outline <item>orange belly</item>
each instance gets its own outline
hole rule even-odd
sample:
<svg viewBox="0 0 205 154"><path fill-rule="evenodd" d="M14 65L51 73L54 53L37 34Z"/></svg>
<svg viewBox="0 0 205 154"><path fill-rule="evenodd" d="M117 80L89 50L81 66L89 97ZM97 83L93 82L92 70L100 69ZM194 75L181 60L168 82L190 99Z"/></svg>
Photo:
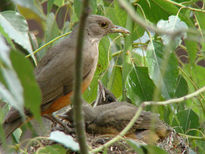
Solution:
<svg viewBox="0 0 205 154"><path fill-rule="evenodd" d="M57 111L66 106L71 104L71 99L70 99L73 93L73 91L69 93L64 96L59 97L58 99L53 102L52 103L46 110L41 113L42 115L47 114L51 114L56 111ZM82 85L82 92L83 92L87 89L90 84L91 80L92 81L93 76L92 72L91 74L89 74L87 78L83 80Z"/></svg>

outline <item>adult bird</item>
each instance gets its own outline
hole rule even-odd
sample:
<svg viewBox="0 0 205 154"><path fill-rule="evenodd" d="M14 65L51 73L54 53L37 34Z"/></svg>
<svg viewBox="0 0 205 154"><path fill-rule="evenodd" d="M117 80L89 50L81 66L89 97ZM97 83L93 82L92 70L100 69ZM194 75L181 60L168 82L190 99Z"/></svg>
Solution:
<svg viewBox="0 0 205 154"><path fill-rule="evenodd" d="M35 70L35 76L41 90L42 94L41 114L51 114L56 111L70 104L71 104L70 98L72 94L73 84L73 80L75 57L78 29L79 26L76 26L68 37L56 44L46 52L45 56L40 60ZM129 31L121 27L114 25L111 20L105 17L97 15L90 15L87 19L85 28L84 33L84 37L83 56L82 91L85 91L89 85L94 75L96 68L98 60L98 49L99 41L106 35L110 33L129 33ZM5 119L3 126L5 134L7 138L16 128L20 127L23 122L21 117L18 111L12 108ZM31 114L27 110L26 114L31 117Z"/></svg>

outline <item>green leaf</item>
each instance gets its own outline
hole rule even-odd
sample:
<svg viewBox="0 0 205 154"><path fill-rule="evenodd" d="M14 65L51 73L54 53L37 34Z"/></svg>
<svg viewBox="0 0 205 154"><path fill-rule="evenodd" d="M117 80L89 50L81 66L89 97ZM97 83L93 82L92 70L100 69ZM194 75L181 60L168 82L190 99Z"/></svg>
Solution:
<svg viewBox="0 0 205 154"><path fill-rule="evenodd" d="M204 81L205 73L205 68L201 66L197 65L195 65L187 64L183 69L190 77L191 75L191 77L195 84L199 87L201 87L205 85L205 79Z"/></svg>
<svg viewBox="0 0 205 154"><path fill-rule="evenodd" d="M188 95L188 86L186 81L183 76L179 75L177 81L176 89L175 96L177 97L181 97L186 95L187 93Z"/></svg>
<svg viewBox="0 0 205 154"><path fill-rule="evenodd" d="M8 47L4 41L2 37L0 37L0 77L0 91L1 91L0 95L0 99L3 100L4 100L15 108L22 114L24 114L24 110L23 108L24 104L23 93L23 89L21 84L16 73L13 68L9 57L10 53L10 51Z"/></svg>
<svg viewBox="0 0 205 154"><path fill-rule="evenodd" d="M126 84L127 94L130 99L134 102L138 101L142 102L143 101L149 101L153 99L153 95L155 87L154 83L153 82L150 78L148 74L148 69L145 67L138 67L134 66L131 72L129 73Z"/></svg>
<svg viewBox="0 0 205 154"><path fill-rule="evenodd" d="M51 133L49 139L59 143L67 147L68 148L69 148L75 151L79 151L79 144L73 140L73 138L71 136L67 135L60 131L54 131L52 132Z"/></svg>
<svg viewBox="0 0 205 154"><path fill-rule="evenodd" d="M109 79L108 84L108 89L112 91L111 92L115 95L114 96L118 98L119 97L122 95L122 68L117 66L113 66L115 67L113 68L112 73Z"/></svg>
<svg viewBox="0 0 205 154"><path fill-rule="evenodd" d="M152 145L147 145L142 147L146 148L147 152L145 153L152 154L169 154L160 148L156 146Z"/></svg>
<svg viewBox="0 0 205 154"><path fill-rule="evenodd" d="M76 14L78 18L80 18L81 8L82 0L74 0L74 8L75 14Z"/></svg>
<svg viewBox="0 0 205 154"><path fill-rule="evenodd" d="M46 22L46 27L47 27L45 31L45 37L46 35L45 39L46 39L45 41L47 42L58 36L60 33L60 31L56 22L55 16L54 13L52 13L52 12L48 14Z"/></svg>
<svg viewBox="0 0 205 154"><path fill-rule="evenodd" d="M63 146L55 144L56 145L52 145L44 146L38 149L35 153L36 154L47 154L45 153L52 154L66 154L67 152L67 151Z"/></svg>
<svg viewBox="0 0 205 154"><path fill-rule="evenodd" d="M40 112L41 96L41 92L34 76L33 67L29 60L24 57L24 55L18 52L14 51L12 51L10 55L11 60L14 68L23 87L23 94L25 103L25 107L30 110L33 114L35 118L39 119L40 117Z"/></svg>
<svg viewBox="0 0 205 154"><path fill-rule="evenodd" d="M198 43L191 40L185 40L185 43L189 57L190 63L192 65L196 64L195 63L195 62L197 55L198 49L199 51Z"/></svg>
<svg viewBox="0 0 205 154"><path fill-rule="evenodd" d="M179 9L174 5L169 2L162 0L149 0L150 4L149 6L146 1L139 1L138 3L142 8L144 12L147 19L152 22L156 24L160 19L169 19L167 18L171 15L175 15L177 14ZM184 10L182 9L180 14L179 15L180 18L188 24L191 25L193 25L189 18L189 16L184 16L186 10L184 8ZM140 11L138 11L141 15L141 11L139 8L138 10Z"/></svg>
<svg viewBox="0 0 205 154"><path fill-rule="evenodd" d="M132 140L128 139L130 140L126 140L126 141L130 147L132 147L137 153L138 154L144 154L143 150L141 146L142 145L139 145L136 141Z"/></svg>
<svg viewBox="0 0 205 154"><path fill-rule="evenodd" d="M4 30L13 40L24 48L31 53L32 50L31 45L29 40L28 31L28 26L26 21L18 12L12 11L5 11L0 13L0 24L4 29Z"/></svg>
<svg viewBox="0 0 205 154"><path fill-rule="evenodd" d="M194 129L198 128L200 124L199 123L199 118L195 112L192 112L194 111L190 109L188 110L184 110L177 113L175 118L173 120L172 126L176 128L174 129L178 132L185 133L190 129L194 128ZM193 133L189 133L192 134L193 136Z"/></svg>
<svg viewBox="0 0 205 154"><path fill-rule="evenodd" d="M47 3L47 14L49 14L51 10L54 3L54 0L49 0Z"/></svg>
<svg viewBox="0 0 205 154"><path fill-rule="evenodd" d="M97 95L98 79L99 79L101 74L105 71L108 66L109 57L108 54L109 47L110 43L107 37L103 38L100 42L99 47L99 55L98 62L95 74L94 75L93 79L90 85L85 92L84 91L83 97L87 102L91 102L95 99Z"/></svg>
<svg viewBox="0 0 205 154"><path fill-rule="evenodd" d="M54 0L54 4L58 6L59 7L63 6L64 4L64 0Z"/></svg>
<svg viewBox="0 0 205 154"><path fill-rule="evenodd" d="M24 55L16 51L11 51L10 57L12 62L12 64L17 74L23 88L23 94L25 103L25 107L30 110L33 114L35 118L39 119L40 117L40 111L41 97L41 93L34 76L33 67L29 60L24 57Z"/></svg>
<svg viewBox="0 0 205 154"><path fill-rule="evenodd" d="M146 59L147 61L149 72L151 78L154 82L156 87L157 86L160 90L161 88L161 93L164 98L168 99L174 97L178 75L178 63L174 53L170 53L169 57L166 58L167 64L165 69L163 65L164 64L163 60L165 53L170 51L164 51L162 44L157 42L153 41L153 43L149 45L151 46L149 51L147 53Z"/></svg>

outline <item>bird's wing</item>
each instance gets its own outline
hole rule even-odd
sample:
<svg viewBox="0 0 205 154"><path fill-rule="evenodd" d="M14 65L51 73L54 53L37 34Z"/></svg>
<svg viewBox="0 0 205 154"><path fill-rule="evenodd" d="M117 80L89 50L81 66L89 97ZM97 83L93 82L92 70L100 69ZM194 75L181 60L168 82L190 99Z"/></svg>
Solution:
<svg viewBox="0 0 205 154"><path fill-rule="evenodd" d="M58 44L57 44L52 48L50 49L46 55L42 59L35 70L35 74L42 93L42 104L45 104L50 102L72 91L72 86L74 78L73 77L74 72L75 52L75 47L74 43L72 43L70 38L68 38L63 40ZM83 78L85 78L92 68L92 65L87 64L83 70ZM92 64L92 60L88 63ZM60 47L64 46L64 48Z"/></svg>
<svg viewBox="0 0 205 154"><path fill-rule="evenodd" d="M114 108L110 106L110 108L109 110L105 110L100 113L99 114L95 122L96 125L108 127L113 127L119 131L126 127L126 126L133 117L135 114L138 108L132 105L127 105L127 103L121 104L119 103L117 107L114 103ZM137 129L141 130L148 129L152 126L152 120L157 121L157 122L160 121L157 115L153 113L149 112L143 111L139 117L138 118L133 127L130 131L136 131Z"/></svg>

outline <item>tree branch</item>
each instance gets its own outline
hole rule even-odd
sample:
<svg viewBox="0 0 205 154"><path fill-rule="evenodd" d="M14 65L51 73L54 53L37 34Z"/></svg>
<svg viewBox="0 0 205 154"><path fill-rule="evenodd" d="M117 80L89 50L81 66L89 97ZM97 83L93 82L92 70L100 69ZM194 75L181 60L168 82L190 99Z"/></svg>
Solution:
<svg viewBox="0 0 205 154"><path fill-rule="evenodd" d="M76 133L80 147L80 153L84 154L88 154L88 150L86 142L86 138L84 128L84 121L82 113L82 102L81 89L82 71L82 60L83 54L82 52L84 40L84 32L86 21L88 14L89 0L83 0L82 9L79 26L77 41L76 54L75 67L74 80L75 78L74 85L73 106L74 112L74 119L76 131Z"/></svg>

